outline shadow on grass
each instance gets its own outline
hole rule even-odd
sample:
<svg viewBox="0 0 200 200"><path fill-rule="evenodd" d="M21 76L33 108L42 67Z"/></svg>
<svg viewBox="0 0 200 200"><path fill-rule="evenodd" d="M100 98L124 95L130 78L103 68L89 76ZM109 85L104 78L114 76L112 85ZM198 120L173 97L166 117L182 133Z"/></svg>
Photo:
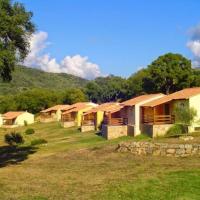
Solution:
<svg viewBox="0 0 200 200"><path fill-rule="evenodd" d="M27 159L29 155L35 153L37 149L37 147L28 146L24 147L15 147L7 146L4 146L0 147L0 168L4 167L8 165L12 165L17 164Z"/></svg>

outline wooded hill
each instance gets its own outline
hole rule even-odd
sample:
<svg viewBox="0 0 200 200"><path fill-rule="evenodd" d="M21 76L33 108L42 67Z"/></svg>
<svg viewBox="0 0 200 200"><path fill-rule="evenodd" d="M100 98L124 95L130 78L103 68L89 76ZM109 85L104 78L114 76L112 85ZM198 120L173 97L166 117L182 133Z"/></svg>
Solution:
<svg viewBox="0 0 200 200"><path fill-rule="evenodd" d="M62 90L72 88L80 88L85 87L85 86L88 82L88 80L87 80L73 75L61 73L50 73L39 70L40 69L29 68L22 66L17 66L14 71L12 76L13 78L11 82L9 83L3 83L1 79L0 82L0 95L15 94L19 92L26 91L24 90L35 88L44 88L54 90Z"/></svg>

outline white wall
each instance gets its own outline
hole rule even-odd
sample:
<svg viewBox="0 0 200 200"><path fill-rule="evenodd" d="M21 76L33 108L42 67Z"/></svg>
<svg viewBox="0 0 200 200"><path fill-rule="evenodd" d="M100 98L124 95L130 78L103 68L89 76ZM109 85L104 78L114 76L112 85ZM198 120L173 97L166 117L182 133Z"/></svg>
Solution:
<svg viewBox="0 0 200 200"><path fill-rule="evenodd" d="M25 112L23 113L17 117L14 124L16 125L23 126L24 126L24 123L26 120L27 124L31 124L34 123L34 115L28 112Z"/></svg>

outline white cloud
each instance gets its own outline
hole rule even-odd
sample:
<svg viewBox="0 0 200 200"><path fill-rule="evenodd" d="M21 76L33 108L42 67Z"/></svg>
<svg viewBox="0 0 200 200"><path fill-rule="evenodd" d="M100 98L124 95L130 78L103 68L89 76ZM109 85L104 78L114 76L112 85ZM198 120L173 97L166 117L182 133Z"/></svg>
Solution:
<svg viewBox="0 0 200 200"><path fill-rule="evenodd" d="M194 56L192 63L193 68L200 67L200 25L197 26L192 28L190 31L191 38L190 41L187 42L187 47L190 49Z"/></svg>
<svg viewBox="0 0 200 200"><path fill-rule="evenodd" d="M199 57L200 57L200 40L193 40L195 41L190 41L187 43L187 47L191 50L194 55L194 56Z"/></svg>
<svg viewBox="0 0 200 200"><path fill-rule="evenodd" d="M36 67L43 70L48 72L61 73L67 73L82 77L83 78L92 79L97 77L102 76L102 74L98 65L89 61L87 57L82 57L82 56L78 54L73 56L65 56L63 60L59 63L55 60L57 59L51 57L50 54L44 53L43 54L43 50L50 44L47 42L48 34L45 32L39 32L37 33L32 35L31 39L30 40L30 52L26 59L24 63L27 66L32 67Z"/></svg>

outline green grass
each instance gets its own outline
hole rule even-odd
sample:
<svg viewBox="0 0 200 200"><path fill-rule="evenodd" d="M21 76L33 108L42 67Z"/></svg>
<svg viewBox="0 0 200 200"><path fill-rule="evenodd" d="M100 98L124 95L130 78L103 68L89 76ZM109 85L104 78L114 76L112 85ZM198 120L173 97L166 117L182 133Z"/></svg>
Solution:
<svg viewBox="0 0 200 200"><path fill-rule="evenodd" d="M129 137L124 137L108 141L93 132L81 133L76 128L64 129L57 123L42 124L38 123L33 125L16 129L16 131L21 132L25 139L25 144L15 149L11 149L3 143L4 135L11 130L0 129L0 199L7 200L42 200L95 199L99 200L126 199L142 200L145 199L178 200L199 199L200 193L200 157L179 158L159 157L138 157L128 153L117 153L115 149L118 143L126 140L147 141L152 139L142 135L135 138ZM49 143L37 145L32 147L30 145L34 139L45 139ZM36 133L29 135L25 134L26 128L33 128ZM174 139L167 139L168 142L175 142ZM164 141L164 138L157 140Z"/></svg>

